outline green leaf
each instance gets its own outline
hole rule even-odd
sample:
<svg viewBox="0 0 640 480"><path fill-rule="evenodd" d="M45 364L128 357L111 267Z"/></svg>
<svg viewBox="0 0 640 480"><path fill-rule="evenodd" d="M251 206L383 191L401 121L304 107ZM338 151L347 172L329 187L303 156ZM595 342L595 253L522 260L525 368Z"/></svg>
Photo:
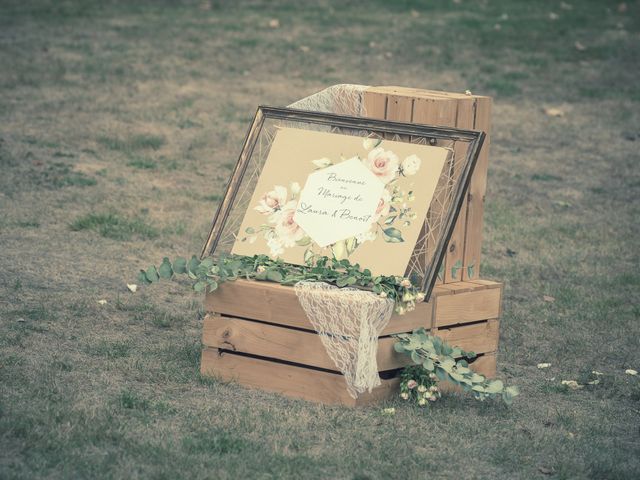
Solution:
<svg viewBox="0 0 640 480"><path fill-rule="evenodd" d="M140 270L137 277L138 282L142 284L147 284L151 283L147 278L144 270Z"/></svg>
<svg viewBox="0 0 640 480"><path fill-rule="evenodd" d="M194 284L193 289L197 292L203 292L205 289L207 285L208 284L204 281L198 281L198 282Z"/></svg>
<svg viewBox="0 0 640 480"><path fill-rule="evenodd" d="M255 229L252 227L248 227L245 229L245 233L249 234L251 235L255 233Z"/></svg>
<svg viewBox="0 0 640 480"><path fill-rule="evenodd" d="M395 215L391 215L387 217L384 222L385 225L389 225L393 223L397 216Z"/></svg>
<svg viewBox="0 0 640 480"><path fill-rule="evenodd" d="M155 266L151 266L146 270L145 275L147 279L150 283L157 282L159 279L159 275L157 270Z"/></svg>
<svg viewBox="0 0 640 480"><path fill-rule="evenodd" d="M457 260L451 268L451 274L452 278L456 278L458 274L458 272L462 267L462 262L461 260Z"/></svg>
<svg viewBox="0 0 640 480"><path fill-rule="evenodd" d="M160 277L165 279L169 279L171 278L173 274L173 270L170 262L168 258L164 256L163 261L158 270L158 273Z"/></svg>
<svg viewBox="0 0 640 480"><path fill-rule="evenodd" d="M425 369L431 372L434 370L434 364L432 360L430 359L426 359L425 361L424 359L423 365L424 369Z"/></svg>
<svg viewBox="0 0 640 480"><path fill-rule="evenodd" d="M307 236L306 236L294 243L298 246L307 246L311 244L311 238Z"/></svg>
<svg viewBox="0 0 640 480"><path fill-rule="evenodd" d="M174 262L173 265L173 271L177 274L182 274L186 273L186 268L187 262L185 258L181 257L177 257Z"/></svg>
<svg viewBox="0 0 640 480"><path fill-rule="evenodd" d="M401 231L394 227L390 227L383 230L384 240L389 243L399 243L404 242Z"/></svg>
<svg viewBox="0 0 640 480"><path fill-rule="evenodd" d="M486 388L487 393L498 393L502 391L504 387L502 381L500 380L492 380L486 387Z"/></svg>
<svg viewBox="0 0 640 480"><path fill-rule="evenodd" d="M278 270L272 269L268 269L266 272L266 279L270 281L277 282L282 282L283 280L283 276Z"/></svg>
<svg viewBox="0 0 640 480"><path fill-rule="evenodd" d="M201 264L199 260L194 254L187 264L187 271L195 273L196 269Z"/></svg>
<svg viewBox="0 0 640 480"><path fill-rule="evenodd" d="M468 264L467 270L467 274L468 278L473 278L474 274L474 265L473 263L469 265Z"/></svg>
<svg viewBox="0 0 640 480"><path fill-rule="evenodd" d="M404 345L403 342L399 341L394 343L394 350L399 353L404 353L405 351Z"/></svg>
<svg viewBox="0 0 640 480"><path fill-rule="evenodd" d="M351 237L345 241L345 246L347 254L347 256L351 255L356 249L358 247L358 243L356 238L355 237Z"/></svg>
<svg viewBox="0 0 640 480"><path fill-rule="evenodd" d="M424 360L415 350L411 352L411 357L412 361L416 364L422 364Z"/></svg>

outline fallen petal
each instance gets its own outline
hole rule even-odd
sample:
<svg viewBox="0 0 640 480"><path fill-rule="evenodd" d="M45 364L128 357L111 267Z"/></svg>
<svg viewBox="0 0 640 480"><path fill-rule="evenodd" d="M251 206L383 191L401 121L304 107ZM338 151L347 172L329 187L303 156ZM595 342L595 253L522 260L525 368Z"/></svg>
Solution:
<svg viewBox="0 0 640 480"><path fill-rule="evenodd" d="M564 380L561 382L564 386L565 384L569 389L576 390L583 388L584 386L579 384L574 380Z"/></svg>
<svg viewBox="0 0 640 480"><path fill-rule="evenodd" d="M137 284L127 284L127 288L133 293L135 293L136 292L138 287Z"/></svg>
<svg viewBox="0 0 640 480"><path fill-rule="evenodd" d="M544 301L549 302L555 302L555 297L546 295L544 295L543 298Z"/></svg>
<svg viewBox="0 0 640 480"><path fill-rule="evenodd" d="M104 305L107 304L107 300L103 299L99 299L101 300L98 300L98 302L100 305Z"/></svg>
<svg viewBox="0 0 640 480"><path fill-rule="evenodd" d="M625 369L625 373L629 375L636 376L638 375L638 372L635 370L631 369L627 369L626 371Z"/></svg>
<svg viewBox="0 0 640 480"><path fill-rule="evenodd" d="M552 365L549 363L541 363L537 364L537 366L538 369L543 369L548 368Z"/></svg>
<svg viewBox="0 0 640 480"><path fill-rule="evenodd" d="M564 111L558 108L553 107L549 107L544 109L544 113L549 116L554 117L560 117L564 116Z"/></svg>

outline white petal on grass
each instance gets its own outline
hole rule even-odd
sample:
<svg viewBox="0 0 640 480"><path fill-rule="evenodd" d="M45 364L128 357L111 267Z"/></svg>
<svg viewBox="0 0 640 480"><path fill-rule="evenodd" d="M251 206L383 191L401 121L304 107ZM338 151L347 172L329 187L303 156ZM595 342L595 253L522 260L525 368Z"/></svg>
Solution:
<svg viewBox="0 0 640 480"><path fill-rule="evenodd" d="M576 390L581 389L585 386L578 384L578 382L574 380L564 380L560 383L567 386L569 389Z"/></svg>
<svg viewBox="0 0 640 480"><path fill-rule="evenodd" d="M105 299L100 299L99 301L98 299L98 304L103 305L107 304L107 300Z"/></svg>
<svg viewBox="0 0 640 480"><path fill-rule="evenodd" d="M395 408L391 407L392 408L386 408L382 410L382 413L386 415L395 415L396 411Z"/></svg>
<svg viewBox="0 0 640 480"><path fill-rule="evenodd" d="M636 370L632 369L628 369L624 371L626 372L625 373L629 375L636 376L638 375L638 372Z"/></svg>
<svg viewBox="0 0 640 480"><path fill-rule="evenodd" d="M127 288L133 293L135 293L136 292L138 287L137 284L127 284Z"/></svg>
<svg viewBox="0 0 640 480"><path fill-rule="evenodd" d="M590 372L594 375L600 376L605 375L601 372L597 371L593 370L595 371Z"/></svg>
<svg viewBox="0 0 640 480"><path fill-rule="evenodd" d="M549 363L541 363L537 364L537 366L538 369L543 369L548 368L552 365Z"/></svg>

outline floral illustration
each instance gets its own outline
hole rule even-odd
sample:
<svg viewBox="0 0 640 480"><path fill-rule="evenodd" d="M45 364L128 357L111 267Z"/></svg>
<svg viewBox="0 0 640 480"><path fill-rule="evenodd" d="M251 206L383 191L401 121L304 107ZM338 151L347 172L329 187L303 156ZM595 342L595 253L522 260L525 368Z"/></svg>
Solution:
<svg viewBox="0 0 640 480"><path fill-rule="evenodd" d="M411 155L402 160L391 150L385 150L380 138L367 138L362 142L366 155L356 157L380 180L386 185L371 221L371 226L369 230L356 236L339 241L325 248L318 247L295 221L294 216L297 208L300 185L297 181L292 183L288 187L276 185L262 196L254 209L265 217L265 222L257 227L249 227L244 231L248 235L241 240L254 243L258 236L262 236L266 242L272 257L278 257L287 249L293 247L305 247L304 258L305 262L320 255L330 254L337 259L348 258L359 246L368 241L374 241L380 237L387 243L399 243L404 242L401 228L410 226L416 215L412 210L411 204L415 199L413 192L403 190L398 183L398 179L414 175L421 169L422 160L416 155ZM311 161L317 171L347 159L342 158L337 161L325 157Z"/></svg>

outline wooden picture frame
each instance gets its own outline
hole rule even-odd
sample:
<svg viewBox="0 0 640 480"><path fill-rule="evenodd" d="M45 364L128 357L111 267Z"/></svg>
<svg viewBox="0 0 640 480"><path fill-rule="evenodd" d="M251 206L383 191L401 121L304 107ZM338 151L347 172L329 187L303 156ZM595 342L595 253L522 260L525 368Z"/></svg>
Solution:
<svg viewBox="0 0 640 480"><path fill-rule="evenodd" d="M258 144L261 157L264 144L268 152L269 144L262 138L270 135L264 131L288 126L329 131L366 138L377 137L410 143L448 146L451 151L451 160L442 172L439 184L441 198L431 204L429 212L437 221L424 220L425 245L429 237L429 248L416 246L416 259L411 270L406 274L417 277L428 302L446 251L446 247L465 199L465 194L485 136L484 132L346 116L334 114L265 106L259 106L245 139L243 147L226 189L225 194L215 214L211 230L202 251L201 257L216 255L223 234L227 233L230 214L237 207L238 193L241 189L250 190L252 186L245 181L248 168L260 169L260 162L253 157Z"/></svg>

